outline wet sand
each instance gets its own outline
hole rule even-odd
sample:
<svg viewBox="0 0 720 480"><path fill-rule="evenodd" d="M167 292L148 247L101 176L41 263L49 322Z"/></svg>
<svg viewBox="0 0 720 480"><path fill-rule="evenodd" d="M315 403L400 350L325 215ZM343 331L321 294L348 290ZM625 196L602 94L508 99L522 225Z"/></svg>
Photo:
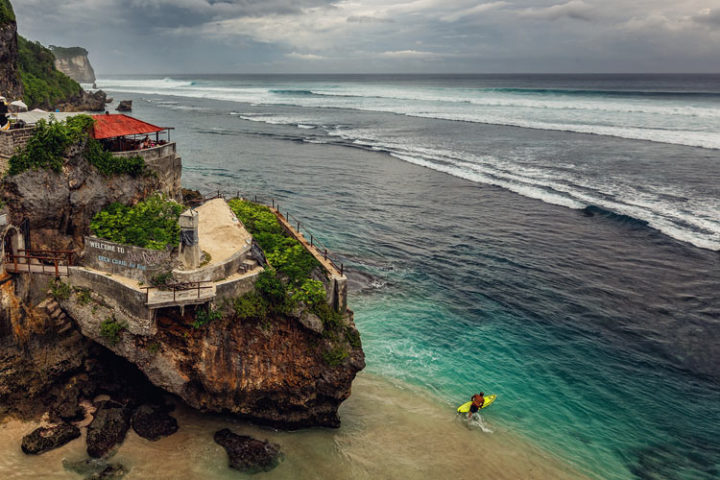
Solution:
<svg viewBox="0 0 720 480"><path fill-rule="evenodd" d="M293 432L278 432L217 415L203 415L181 406L174 414L181 428L175 435L153 442L140 438L131 429L125 441L111 461L122 463L131 470L125 479L174 479L201 480L251 478L228 468L224 449L212 441L212 434L220 428L229 427L235 432L273 441L281 445L286 459L273 471L252 476L259 479L369 479L428 478L474 479L479 476L496 479L582 479L582 475L527 441L494 427L491 414L485 413L486 422L496 433L486 433L478 428L470 428L456 416L451 407L445 406L410 386L395 386L374 375L360 374L353 386L353 394L340 409L343 426L339 429L312 429ZM84 436L59 449L37 456L25 456L20 449L21 436L35 429L38 424L7 420L0 425L0 477L6 480L53 479L79 479L79 475L63 470L62 459L80 460L86 457ZM500 401L491 408L503 408Z"/></svg>

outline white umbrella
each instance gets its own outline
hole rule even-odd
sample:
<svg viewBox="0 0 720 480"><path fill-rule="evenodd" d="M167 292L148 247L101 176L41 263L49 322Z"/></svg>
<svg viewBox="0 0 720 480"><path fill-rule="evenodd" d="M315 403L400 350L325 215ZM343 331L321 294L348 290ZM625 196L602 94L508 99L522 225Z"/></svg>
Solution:
<svg viewBox="0 0 720 480"><path fill-rule="evenodd" d="M18 110L22 111L26 111L28 110L28 106L22 101L21 100L17 100L12 102L9 105L17 107Z"/></svg>

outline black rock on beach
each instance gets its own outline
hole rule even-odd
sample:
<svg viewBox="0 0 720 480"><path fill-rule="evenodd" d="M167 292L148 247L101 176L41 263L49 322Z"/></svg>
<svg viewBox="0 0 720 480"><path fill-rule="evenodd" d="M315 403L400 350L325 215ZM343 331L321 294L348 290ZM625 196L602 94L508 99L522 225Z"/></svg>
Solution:
<svg viewBox="0 0 720 480"><path fill-rule="evenodd" d="M225 448L229 458L229 466L234 469L247 473L257 473L263 471L269 471L276 467L282 460L282 456L279 445L265 441L261 441L248 436L235 434L228 429L223 429L215 433L214 437L214 441Z"/></svg>
<svg viewBox="0 0 720 480"><path fill-rule="evenodd" d="M70 424L64 423L59 425L51 427L44 427L38 428L23 438L21 446L23 452L27 454L40 454L53 449L60 447L77 438L81 435L79 428Z"/></svg>

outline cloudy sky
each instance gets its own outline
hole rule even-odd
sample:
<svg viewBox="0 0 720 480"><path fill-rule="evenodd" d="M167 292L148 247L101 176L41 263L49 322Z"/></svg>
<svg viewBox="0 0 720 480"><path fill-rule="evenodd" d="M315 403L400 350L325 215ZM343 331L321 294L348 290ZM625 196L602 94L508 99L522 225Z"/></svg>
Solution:
<svg viewBox="0 0 720 480"><path fill-rule="evenodd" d="M13 0L21 35L46 44L86 47L97 73L276 73L479 72L720 72L720 0L501 0L497 1L441 0Z"/></svg>

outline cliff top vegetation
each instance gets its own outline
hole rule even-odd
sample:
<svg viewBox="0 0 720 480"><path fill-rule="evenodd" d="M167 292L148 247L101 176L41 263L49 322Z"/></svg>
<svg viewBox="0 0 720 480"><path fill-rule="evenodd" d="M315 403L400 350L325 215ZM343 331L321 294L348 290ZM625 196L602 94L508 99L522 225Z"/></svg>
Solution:
<svg viewBox="0 0 720 480"><path fill-rule="evenodd" d="M160 194L155 194L131 207L116 202L111 204L94 216L90 224L91 232L98 237L122 244L131 245L157 250L163 250L170 246L178 246L180 229L178 219L184 207Z"/></svg>
<svg viewBox="0 0 720 480"><path fill-rule="evenodd" d="M65 156L72 145L82 144L84 148L82 152L86 159L104 175L127 174L134 176L142 174L146 171L145 161L141 157L121 158L113 157L111 153L104 150L101 144L90 136L91 129L94 123L93 117L85 115L78 115L69 118L63 122L52 119L48 122L41 120L36 124L34 134L28 141L25 148L10 158L8 174L15 175L31 169L40 170L49 169L59 173L66 161Z"/></svg>
<svg viewBox="0 0 720 480"><path fill-rule="evenodd" d="M88 55L88 51L81 47L64 47L52 45L49 45L49 48L57 59L62 59Z"/></svg>
<svg viewBox="0 0 720 480"><path fill-rule="evenodd" d="M9 0L0 0L0 25L3 25L7 23L16 21L15 15L11 4Z"/></svg>
<svg viewBox="0 0 720 480"><path fill-rule="evenodd" d="M80 93L82 89L78 83L56 69L54 63L55 57L52 51L39 43L30 41L18 34L19 64L20 75L24 89L24 99L29 108L42 108L49 109L58 103ZM1 3L8 0L0 0Z"/></svg>

